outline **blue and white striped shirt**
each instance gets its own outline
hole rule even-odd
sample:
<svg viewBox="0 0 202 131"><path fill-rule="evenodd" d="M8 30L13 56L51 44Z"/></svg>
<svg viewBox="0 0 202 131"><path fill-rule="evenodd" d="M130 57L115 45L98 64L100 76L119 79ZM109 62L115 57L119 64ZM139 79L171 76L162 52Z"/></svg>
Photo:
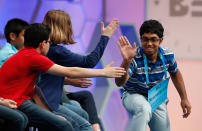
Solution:
<svg viewBox="0 0 202 131"><path fill-rule="evenodd" d="M158 57L158 58L155 64L148 60L147 59L148 71L149 79L149 83L147 86L146 81L146 77L144 63L143 55L143 51L141 47L138 47L136 50L136 54L132 60L131 64L130 65L129 72L128 72L130 77L129 79L124 86L123 85L125 91L130 92L145 94L147 94L147 90L158 84L160 82L166 78L164 78L165 76L164 69L162 60ZM159 47L159 51L160 49L165 60L166 69L170 74L174 74L178 72L177 64L176 60L175 60L173 52L170 49Z"/></svg>

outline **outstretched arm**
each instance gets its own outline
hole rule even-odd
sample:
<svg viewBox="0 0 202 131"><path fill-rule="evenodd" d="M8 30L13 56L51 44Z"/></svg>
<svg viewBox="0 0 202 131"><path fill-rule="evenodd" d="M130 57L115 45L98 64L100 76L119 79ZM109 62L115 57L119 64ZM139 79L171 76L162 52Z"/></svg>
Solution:
<svg viewBox="0 0 202 131"><path fill-rule="evenodd" d="M120 67L124 68L126 71L127 72L128 72L131 61L134 56L136 52L136 45L134 42L133 48L126 37L121 36L119 39L119 42L117 42L118 46L120 49L121 54L123 58L123 59L122 63ZM115 80L115 82L117 86L121 86L125 84L129 78L129 77L128 73L127 73L122 76L123 77L117 78Z"/></svg>
<svg viewBox="0 0 202 131"><path fill-rule="evenodd" d="M183 117L186 118L190 115L191 111L191 106L189 100L188 100L186 91L183 79L180 71L178 70L179 71L175 74L172 74L170 75L175 87L177 90L180 96L181 100L181 105L183 112Z"/></svg>
<svg viewBox="0 0 202 131"><path fill-rule="evenodd" d="M101 24L101 33L102 35L99 42L95 48L91 53L86 56L83 57L83 61L80 65L79 67L93 68L99 61L100 59L103 55L105 49L107 45L109 39L114 33L117 29L119 25L119 23L117 19L113 19L106 27L104 27L104 23L102 21Z"/></svg>
<svg viewBox="0 0 202 131"><path fill-rule="evenodd" d="M111 67L113 63L108 64L104 69L88 69L76 67L66 67L55 64L51 67L49 68L47 72L50 73L58 75L66 76L72 78L78 78L95 77L120 77L125 74L125 70L123 68L117 67Z"/></svg>
<svg viewBox="0 0 202 131"><path fill-rule="evenodd" d="M55 53L53 48L50 48L47 56L56 63L63 66L74 67L92 68L97 64L103 55L105 49L109 40L109 39L114 33L118 27L118 21L117 19L113 19L105 28L104 23L101 23L101 33L102 35L99 42L94 44L93 43L93 47L95 44L95 47L93 51L92 51L87 55L81 55L70 51L70 50L63 48L62 53L58 53L58 58L54 55L50 55Z"/></svg>

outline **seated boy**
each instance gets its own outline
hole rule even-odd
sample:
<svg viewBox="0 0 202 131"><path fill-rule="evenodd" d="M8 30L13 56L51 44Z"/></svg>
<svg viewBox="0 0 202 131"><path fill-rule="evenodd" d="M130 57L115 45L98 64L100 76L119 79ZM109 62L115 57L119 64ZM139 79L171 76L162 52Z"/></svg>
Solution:
<svg viewBox="0 0 202 131"><path fill-rule="evenodd" d="M25 21L20 19L15 18L8 21L4 29L4 34L6 38L7 41L5 45L0 50L0 68L8 58L16 53L17 53L17 51L23 47L24 43L24 33L25 29L28 25L29 24ZM17 107L16 102L11 100L7 99L0 98L0 119L2 120L0 123L0 130L7 131L15 130L16 131L24 131L27 125L28 121L28 119L24 113L18 110L16 110Z"/></svg>

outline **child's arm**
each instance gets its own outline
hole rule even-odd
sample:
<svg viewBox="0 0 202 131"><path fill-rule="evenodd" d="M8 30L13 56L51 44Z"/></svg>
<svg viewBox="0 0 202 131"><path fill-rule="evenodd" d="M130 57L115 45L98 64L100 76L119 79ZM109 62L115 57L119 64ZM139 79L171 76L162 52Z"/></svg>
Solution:
<svg viewBox="0 0 202 131"><path fill-rule="evenodd" d="M136 44L134 41L133 48L131 45L127 38L128 37L123 37L122 35L119 39L119 42L117 42L118 46L120 49L121 54L123 58L123 59L122 63L120 67L123 67L126 71L127 72L128 72L132 59L136 53ZM129 77L129 75L127 74L123 75L122 77L118 78L115 79L115 82L117 86L122 86L128 81Z"/></svg>
<svg viewBox="0 0 202 131"><path fill-rule="evenodd" d="M90 69L75 67L66 67L55 64L51 67L50 66L49 70L46 72L54 74L61 75L73 78L78 78L95 77L120 77L126 73L126 72L123 68L117 67L111 67L113 63L108 64L104 69Z"/></svg>

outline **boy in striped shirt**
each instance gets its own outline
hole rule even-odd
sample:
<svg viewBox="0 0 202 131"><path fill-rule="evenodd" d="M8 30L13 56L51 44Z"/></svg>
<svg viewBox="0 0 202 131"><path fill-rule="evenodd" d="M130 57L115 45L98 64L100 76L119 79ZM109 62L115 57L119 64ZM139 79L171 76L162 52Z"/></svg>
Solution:
<svg viewBox="0 0 202 131"><path fill-rule="evenodd" d="M120 37L118 44L123 58L121 66L129 73L120 78L116 78L115 81L117 86L123 86L125 91L122 97L122 101L124 106L128 112L132 113L132 119L130 129L130 131L145 131L148 123L151 131L170 131L170 124L167 110L167 106L168 100L164 102L153 112L151 112L151 106L147 99L148 96L147 91L165 79L165 75L168 71L175 86L180 96L181 100L181 106L183 110L183 117L187 118L191 112L191 106L187 97L184 82L181 74L177 66L177 63L171 50L164 48L160 46L163 40L163 35L164 29L162 25L158 21L154 20L148 20L143 23L140 29L141 47L136 47L135 42L132 48L130 44L126 37ZM148 77L145 75L148 74Z"/></svg>

